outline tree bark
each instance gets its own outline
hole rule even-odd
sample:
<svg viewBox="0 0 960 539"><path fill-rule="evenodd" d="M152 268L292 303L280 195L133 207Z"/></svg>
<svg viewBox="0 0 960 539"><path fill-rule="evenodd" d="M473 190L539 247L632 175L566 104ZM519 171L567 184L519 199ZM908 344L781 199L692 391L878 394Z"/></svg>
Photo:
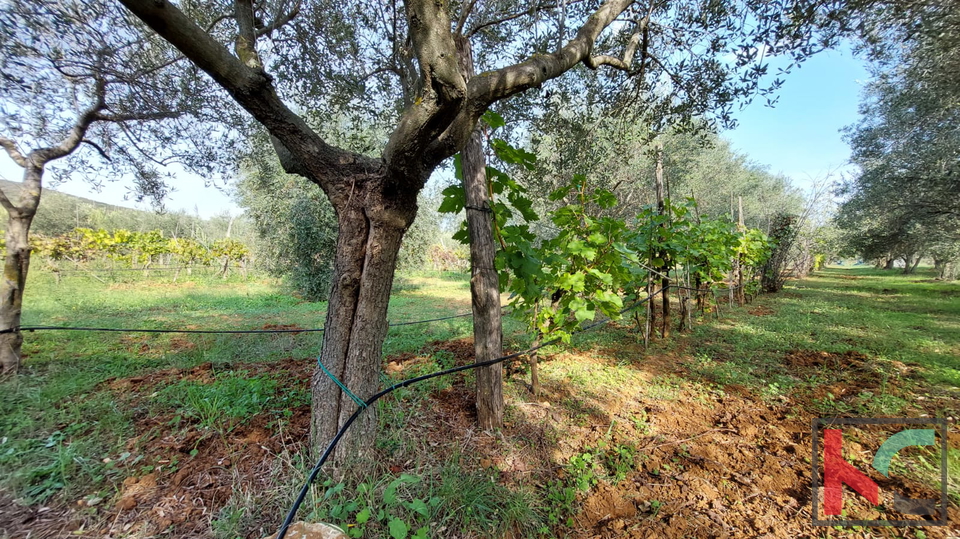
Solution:
<svg viewBox="0 0 960 539"><path fill-rule="evenodd" d="M391 192L389 179L385 172L381 177L367 180L350 198L346 207L337 207L339 232L335 260L335 279L330 295L320 359L324 366L354 394L363 400L378 392L382 346L387 330L387 310L399 248L404 234L416 215L416 192ZM313 412L311 438L314 449L321 450L334 438L338 430L358 407L322 369L317 368L312 379ZM377 424L375 409L370 409L359 417L345 435L333 454L332 465L337 472L343 472L346 462L355 458L360 463L370 457Z"/></svg>
<svg viewBox="0 0 960 539"><path fill-rule="evenodd" d="M662 339L668 339L670 332L670 305L669 290L670 284L668 255L665 250L661 250L657 255L663 262L657 269L661 276L661 287L662 293L661 297L662 311ZM658 144L657 148L656 159L655 184L658 212L662 217L666 212L665 188L663 170L663 149L662 144ZM659 228L664 229L669 225L666 223L662 223Z"/></svg>
<svg viewBox="0 0 960 539"><path fill-rule="evenodd" d="M21 358L22 335L19 330L21 321L22 301L30 261L29 230L33 216L29 215L11 216L8 219L6 235L6 249L3 280L0 284L0 329L14 328L12 332L0 334L0 371L3 375L16 374L19 370Z"/></svg>
<svg viewBox="0 0 960 539"><path fill-rule="evenodd" d="M23 296L29 268L31 251L29 244L29 232L40 198L43 167L30 162L24 172L24 179L21 189L19 206L15 206L3 195L4 206L8 215L7 228L5 236L6 246L4 261L4 273L0 288L0 329L13 331L0 334L0 375L14 375L19 371L21 360L22 335L19 330L21 320Z"/></svg>
<svg viewBox="0 0 960 539"><path fill-rule="evenodd" d="M468 230L470 235L471 273L471 296L474 327L475 362L483 362L502 356L502 328L498 274L494 266L495 250L493 234L493 220L489 208L481 135L478 129L462 152L463 178L467 208L466 213ZM502 364L497 364L478 369L476 374L477 394L476 399L478 422L481 429L488 430L502 427L504 406L502 387Z"/></svg>
<svg viewBox="0 0 960 539"><path fill-rule="evenodd" d="M743 306L745 302L744 280L743 269L743 253L738 253L735 262L735 283L737 288L735 292L737 302L739 306ZM743 212L742 196L738 196L738 223L737 227L740 234L744 234L747 230L745 224Z"/></svg>
<svg viewBox="0 0 960 539"><path fill-rule="evenodd" d="M502 356L502 325L498 274L494 266L496 252L493 232L494 218L491 209L481 128L477 126L461 153L461 160L466 209L467 226L470 239L471 273L471 297L474 328L475 362L485 362ZM497 364L477 369L476 377L476 407L479 427L485 431L502 428L504 405L502 386L502 364ZM468 82L475 73L470 42L462 37L457 40L459 60L465 78Z"/></svg>

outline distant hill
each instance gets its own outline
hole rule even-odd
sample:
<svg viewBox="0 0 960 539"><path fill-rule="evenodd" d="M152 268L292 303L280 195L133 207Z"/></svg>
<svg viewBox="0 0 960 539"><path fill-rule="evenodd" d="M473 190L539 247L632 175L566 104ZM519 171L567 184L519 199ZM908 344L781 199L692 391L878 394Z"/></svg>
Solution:
<svg viewBox="0 0 960 539"><path fill-rule="evenodd" d="M182 211L157 213L108 204L44 188L38 212L30 232L50 236L60 235L77 227L102 228L109 230L124 229L135 231L162 230L167 237L192 237L203 241L219 239L228 235L245 242L247 234L253 234L246 218L238 219L231 223L230 219L218 217L205 220ZM19 195L21 183L0 180L0 188L14 201ZM5 212L0 211L0 229L5 229L6 220Z"/></svg>

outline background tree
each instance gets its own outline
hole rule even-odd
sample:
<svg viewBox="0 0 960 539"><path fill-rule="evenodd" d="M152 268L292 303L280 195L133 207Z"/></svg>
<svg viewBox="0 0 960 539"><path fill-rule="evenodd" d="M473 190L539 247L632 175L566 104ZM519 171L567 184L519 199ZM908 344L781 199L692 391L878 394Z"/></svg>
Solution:
<svg viewBox="0 0 960 539"><path fill-rule="evenodd" d="M872 60L873 79L865 90L860 109L861 121L847 129L847 138L853 150L853 159L860 171L842 184L839 191L844 199L837 222L845 232L849 248L868 259L883 259L881 266L891 266L894 259L901 259L905 273L913 270L921 255L936 244L941 257L954 250L948 246L960 241L960 131L960 86L954 74L960 66L960 12L945 4L895 2L884 6L865 19L866 40L863 48Z"/></svg>
<svg viewBox="0 0 960 539"><path fill-rule="evenodd" d="M0 203L7 212L4 276L0 283L0 327L0 365L4 374L18 371L22 338L18 330L24 290L30 262L29 230L40 203L45 172L54 162L72 155L69 168L52 168L53 179L65 179L72 174L93 178L107 170L132 176L138 197L161 201L167 188L156 167L180 157L173 147L155 154L143 149L148 140L166 141L169 132L196 133L181 117L192 91L180 82L183 65L157 45L157 39L139 39L133 17L111 4L89 5L77 2L31 2L15 0L0 5L0 17L5 21L0 40L0 146L23 171L22 185L15 197L0 189ZM203 152L190 152L192 163L203 164Z"/></svg>

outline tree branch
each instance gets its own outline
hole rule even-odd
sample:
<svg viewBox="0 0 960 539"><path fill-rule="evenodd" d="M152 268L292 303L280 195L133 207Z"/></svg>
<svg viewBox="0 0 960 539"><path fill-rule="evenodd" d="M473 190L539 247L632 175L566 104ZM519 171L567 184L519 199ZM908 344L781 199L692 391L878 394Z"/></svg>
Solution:
<svg viewBox="0 0 960 539"><path fill-rule="evenodd" d="M297 16L298 16L301 8L301 4L299 0L290 11L283 15L278 17L270 24L256 31L257 38L268 35L288 24Z"/></svg>
<svg viewBox="0 0 960 539"><path fill-rule="evenodd" d="M24 168L27 168L27 160L23 154L18 149L16 144L13 140L2 137L0 137L0 147L4 148L13 161L18 165Z"/></svg>
<svg viewBox="0 0 960 539"><path fill-rule="evenodd" d="M96 101L80 115L70 132L58 145L51 147L34 150L31 154L35 165L41 166L50 161L64 157L72 153L80 144L84 138L89 127L97 118L100 113L106 106L106 83L102 78L98 78L95 85L94 93Z"/></svg>
<svg viewBox="0 0 960 539"><path fill-rule="evenodd" d="M641 52L641 61L640 72L642 73L647 53L648 39L648 29L655 5L652 1L645 17L637 22L637 28L625 47L623 58L621 59L607 55L590 56L585 60L585 64L592 69L596 69L602 65L607 65L617 69L629 72L631 71L634 57L642 39L643 45Z"/></svg>
<svg viewBox="0 0 960 539"><path fill-rule="evenodd" d="M252 0L235 0L235 10L234 17L238 26L238 33L235 41L235 45L234 49L237 57L247 66L251 68L258 69L262 67L262 63L256 50L256 42L257 36L255 26L255 14Z"/></svg>
<svg viewBox="0 0 960 539"><path fill-rule="evenodd" d="M108 161L112 160L102 147L96 143L88 139L83 139L81 142L89 145L95 148L102 157Z"/></svg>
<svg viewBox="0 0 960 539"><path fill-rule="evenodd" d="M212 32L219 23L225 20L233 18L233 14L228 13L217 17L212 21L208 25L205 31L208 33Z"/></svg>
<svg viewBox="0 0 960 539"><path fill-rule="evenodd" d="M489 21L479 24L467 32L464 37L470 38L484 29L493 26L530 15L534 15L540 12L558 8L560 4L547 4L537 6L532 9L528 9L508 15ZM583 0L571 0L566 3L568 7L575 4L583 2Z"/></svg>
<svg viewBox="0 0 960 539"><path fill-rule="evenodd" d="M471 79L468 88L468 98L473 108L479 108L480 112L492 103L541 84L546 81L557 77L589 57L597 38L616 18L632 4L634 0L607 0L582 26L575 37L555 53L534 55L524 62L490 72L483 73Z"/></svg>
<svg viewBox="0 0 960 539"><path fill-rule="evenodd" d="M472 132L477 121L489 105L559 76L589 57L595 42L601 32L632 4L634 0L607 0L582 26L575 37L559 50L551 54L535 54L524 62L472 77L468 82L468 100L444 132L431 143L428 152L433 158L442 160L459 150Z"/></svg>
<svg viewBox="0 0 960 539"><path fill-rule="evenodd" d="M425 170L423 166L424 151L429 144L445 131L461 109L467 95L467 85L459 68L449 14L444 4L433 0L407 0L407 13L409 33L420 69L421 83L420 94L411 106L406 108L384 151L384 159L390 168L403 168L401 176L420 179Z"/></svg>
<svg viewBox="0 0 960 539"><path fill-rule="evenodd" d="M458 36L462 35L462 32L465 24L476 3L476 0L469 0L462 8L457 24L454 34Z"/></svg>
<svg viewBox="0 0 960 539"><path fill-rule="evenodd" d="M304 168L296 172L321 185L333 200L334 181L358 170L367 171L378 166L369 158L331 146L324 141L298 116L285 105L276 93L269 75L261 69L251 68L236 58L221 44L167 0L120 0L124 6L210 76L232 96L234 100L266 128L296 159Z"/></svg>
<svg viewBox="0 0 960 539"><path fill-rule="evenodd" d="M106 114L98 111L93 120L116 123L121 123L131 121L148 121L177 118L183 114L181 112L173 111L159 111L155 112L114 114Z"/></svg>
<svg viewBox="0 0 960 539"><path fill-rule="evenodd" d="M16 213L19 209L10 201L3 189L0 189L0 204L8 213L12 215Z"/></svg>

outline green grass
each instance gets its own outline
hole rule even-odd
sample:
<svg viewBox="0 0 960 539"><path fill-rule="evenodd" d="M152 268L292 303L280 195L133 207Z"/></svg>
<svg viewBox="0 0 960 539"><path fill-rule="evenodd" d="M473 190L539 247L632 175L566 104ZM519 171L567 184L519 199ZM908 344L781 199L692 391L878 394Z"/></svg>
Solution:
<svg viewBox="0 0 960 539"><path fill-rule="evenodd" d="M448 388L455 378L440 378L398 391L378 403L380 429L376 450L390 461L404 463L405 482L381 463L374 473L316 487L302 516L328 519L383 538L403 525L411 537L426 525L430 536L444 536L444 530L466 531L477 537L494 537L510 528L525 538L564 526L576 508L580 483L621 480L635 463L635 448L615 435L626 426L639 436L659 436L645 411L629 408L634 399L673 403L685 395L700 400L736 385L772 402L785 396L804 398L815 414L890 415L909 413L919 395L944 404L935 413L957 417L956 401L943 396L960 382L960 284L932 282L928 274L905 276L871 269L828 269L742 308L725 308L718 321L710 313L687 335L643 349L630 319L574 337L571 347L547 347L540 372L546 399L552 401L559 423L544 426L545 443L554 446L567 434L559 429L604 426L610 439L544 465L566 469L572 479L501 485L471 457L459 453L456 436L451 436L452 452L441 452L425 438L418 417L432 393ZM71 501L93 494L112 497L119 482L142 466L127 449L137 414L174 416L174 429L188 421L221 438L255 414L272 414L279 423L290 409L309 402L305 389L290 390L282 378L256 372L248 365L291 358L313 363L321 344L320 333L265 335L158 335L46 331L25 334L23 374L0 384L0 487L27 502ZM260 276L219 278L208 275L142 278L140 274L112 276L106 284L79 273L63 277L59 285L51 274L35 271L28 286L23 324L150 328L257 329L272 325L323 326L327 304L304 301L290 294L278 281ZM237 491L213 521L214 536L229 538L259 533L265 507L282 513L309 467L304 457L285 453L275 464L270 485ZM464 275L422 273L398 276L387 316L392 324L469 313L469 283ZM802 376L782 366L788 353L799 350L840 354L855 351L868 359L864 367L878 384L844 397L815 390L852 382L862 374L827 368L809 370ZM385 355L424 351L428 343L470 336L470 318L457 318L424 325L392 327L383 346ZM188 369L212 363L211 381L169 380L134 407L116 395L105 382L176 368ZM531 342L520 321L504 318L506 348L519 351ZM430 354L423 364L403 371L404 378L452 366L452 355L441 351ZM513 378L504 389L512 403L532 400L522 378ZM687 371L668 374L647 366L653 357L667 358ZM526 421L517 408L508 405L508 422ZM760 305L775 313L767 317L749 313ZM521 436L505 443L527 444ZM951 471L959 460L951 453Z"/></svg>
<svg viewBox="0 0 960 539"><path fill-rule="evenodd" d="M722 383L738 383L766 388L772 383L785 390L806 382L819 383L826 380L802 381L783 373L780 367L786 353L793 350L809 350L840 354L849 351L860 352L872 360L872 368L886 378L899 376L894 361L916 368L919 375L916 384L960 386L960 284L935 282L925 273L907 276L870 269L831 268L822 271L801 282L790 283L782 294L761 298L760 302L776 311L772 316L739 317L696 326L692 336L697 356L704 359L698 369L705 375Z"/></svg>
<svg viewBox="0 0 960 539"><path fill-rule="evenodd" d="M39 331L25 334L23 371L17 379L0 383L0 487L29 503L49 502L55 495L68 502L97 492L109 499L123 478L140 470L127 450L127 442L135 435L134 414L171 417L170 428L177 430L191 423L212 436L224 436L256 414L273 413L280 422L291 408L309 403L307 391L288 389L285 379L253 373L244 365L293 358L312 363L320 349L321 333L265 335L184 335ZM176 284L170 275L155 273L147 280L138 272L110 275L104 284L82 273L65 276L58 283L52 275L37 270L31 277L25 302L23 326L48 325L125 328L256 329L282 324L308 328L322 327L327 304L307 302L290 295L278 281L260 276L219 278L208 275L181 276ZM443 499L430 507L429 521L442 526L478 530L478 534L537 518L526 499L527 492L514 492L492 482L486 475L456 473L459 461L437 461L419 471L417 484L405 487L415 499ZM425 273L399 276L387 317L394 323L456 315L470 311L469 284L463 275ZM233 537L257 530L262 507L271 506L281 515L311 464L287 455L286 468L275 470L274 490L238 492L215 518L212 529L217 537ZM397 443L397 453L417 455L425 450L403 433L404 426L429 392L449 385L449 380L439 379L380 402L382 448ZM470 336L470 318L460 318L419 326L392 327L383 346L385 355L420 351L427 343ZM189 369L207 363L212 364L212 381L171 380L132 408L107 387L109 380L148 375L167 368ZM365 526L379 536L396 517L409 524L411 536L427 518L416 514L406 501L390 508L385 519L374 518ZM452 366L453 357L440 351L420 369L424 372ZM371 496L382 496L389 473L378 480L365 479ZM356 493L364 481L357 481L343 494ZM382 502L370 497L370 508Z"/></svg>

